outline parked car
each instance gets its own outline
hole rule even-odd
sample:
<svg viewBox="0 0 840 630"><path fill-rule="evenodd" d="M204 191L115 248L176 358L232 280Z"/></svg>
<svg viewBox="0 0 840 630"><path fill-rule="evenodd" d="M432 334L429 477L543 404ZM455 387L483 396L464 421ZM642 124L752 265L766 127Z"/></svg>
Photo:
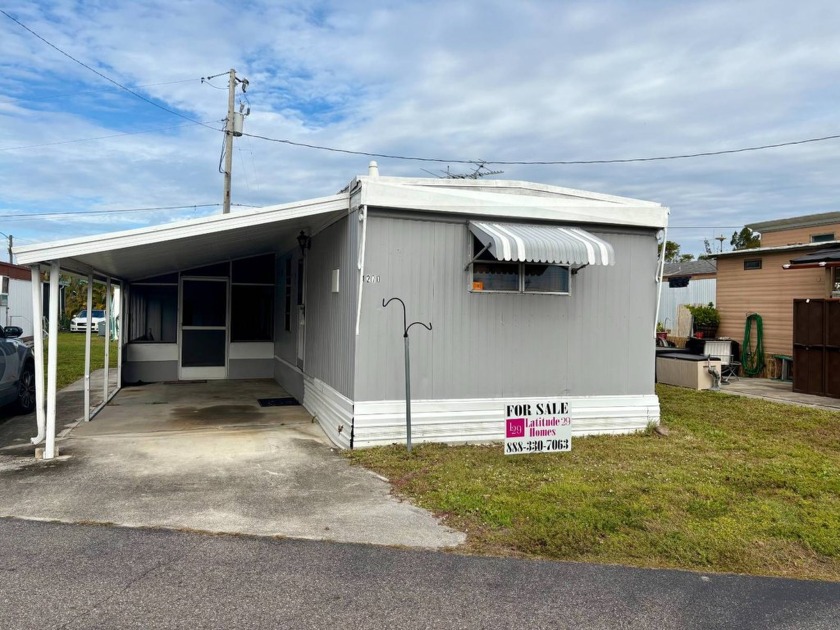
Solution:
<svg viewBox="0 0 840 630"><path fill-rule="evenodd" d="M88 314L87 310L81 310L76 316L71 319L70 326L70 332L84 332L87 330L88 322ZM99 323L105 321L105 310L92 310L92 317L90 318L92 323L92 332L96 331Z"/></svg>
<svg viewBox="0 0 840 630"><path fill-rule="evenodd" d="M23 331L19 326L8 326L0 330L0 405L4 406L16 402L19 411L23 413L30 413L36 408L36 383L34 367L34 357L31 349L17 338L22 335Z"/></svg>

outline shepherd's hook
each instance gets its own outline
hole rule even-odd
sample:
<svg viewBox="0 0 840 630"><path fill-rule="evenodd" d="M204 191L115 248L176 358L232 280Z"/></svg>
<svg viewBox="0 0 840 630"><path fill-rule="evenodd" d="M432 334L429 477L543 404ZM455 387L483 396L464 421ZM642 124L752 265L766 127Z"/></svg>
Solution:
<svg viewBox="0 0 840 630"><path fill-rule="evenodd" d="M405 369L406 391L406 422L407 450L411 453L411 406L410 383L410 366L409 337L408 333L411 327L418 324L431 331L432 327L431 321L427 326L424 322L417 321L407 324L406 306L402 299L394 297L387 301L383 298L382 303L383 309L393 300L399 301L403 308L403 332L405 351Z"/></svg>

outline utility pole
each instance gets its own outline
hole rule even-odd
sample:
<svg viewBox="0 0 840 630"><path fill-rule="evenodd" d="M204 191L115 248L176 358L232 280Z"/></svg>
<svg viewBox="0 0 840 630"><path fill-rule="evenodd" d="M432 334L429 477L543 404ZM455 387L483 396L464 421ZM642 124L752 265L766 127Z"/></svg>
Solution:
<svg viewBox="0 0 840 630"><path fill-rule="evenodd" d="M228 100L228 107L225 128L225 154L224 177L223 206L223 213L229 213L231 205L231 186L232 166L233 138L241 136L243 131L244 117L250 113L250 107L244 115L240 106L240 112L234 112L235 95L237 83L241 83L243 94L249 83L247 79L237 79L235 69L230 69L228 73L229 77ZM215 77L206 77L210 79Z"/></svg>
<svg viewBox="0 0 840 630"><path fill-rule="evenodd" d="M235 69L230 69L229 74L229 83L228 106L225 131L225 161L224 180L223 213L230 213L231 199L232 152L233 146L233 122L234 106L236 83L236 76Z"/></svg>
<svg viewBox="0 0 840 630"><path fill-rule="evenodd" d="M8 235L0 231L0 235L8 239L8 249L9 263L13 263L13 254L12 250L13 246L13 235Z"/></svg>

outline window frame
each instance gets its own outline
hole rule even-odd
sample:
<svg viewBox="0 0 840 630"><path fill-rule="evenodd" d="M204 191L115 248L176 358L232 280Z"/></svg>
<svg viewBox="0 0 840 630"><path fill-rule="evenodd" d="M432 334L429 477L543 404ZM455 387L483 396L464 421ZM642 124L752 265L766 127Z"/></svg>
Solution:
<svg viewBox="0 0 840 630"><path fill-rule="evenodd" d="M490 260L475 260L475 245L476 241L483 248L481 241L467 229L468 241L468 252L474 252L470 257L468 280L468 293L481 294L526 295L539 295L572 296L572 270L571 265L566 265L533 261L500 261L496 259ZM517 266L518 289L514 290L494 289L482 289L478 290L474 288L474 267L476 263L482 264L506 266ZM568 291L545 291L529 290L525 288L526 275L525 270L526 265L544 265L548 267L554 267L566 270Z"/></svg>
<svg viewBox="0 0 840 630"><path fill-rule="evenodd" d="M836 235L834 231L829 233L812 234L810 237L811 243L816 243L831 242L837 239L835 237Z"/></svg>
<svg viewBox="0 0 840 630"><path fill-rule="evenodd" d="M752 271L761 270L763 266L763 258L752 258L750 259L744 259L743 264L743 271ZM757 263L757 266L754 264Z"/></svg>

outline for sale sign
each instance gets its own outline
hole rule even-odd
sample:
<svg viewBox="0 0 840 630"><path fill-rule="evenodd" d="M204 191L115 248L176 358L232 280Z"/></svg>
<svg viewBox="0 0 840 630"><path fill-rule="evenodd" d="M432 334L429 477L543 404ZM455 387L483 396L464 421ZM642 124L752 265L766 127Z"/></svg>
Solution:
<svg viewBox="0 0 840 630"><path fill-rule="evenodd" d="M506 432L504 449L505 455L565 451L571 451L571 439L572 421L571 404L567 401L555 400L512 403L505 405L505 426Z"/></svg>

